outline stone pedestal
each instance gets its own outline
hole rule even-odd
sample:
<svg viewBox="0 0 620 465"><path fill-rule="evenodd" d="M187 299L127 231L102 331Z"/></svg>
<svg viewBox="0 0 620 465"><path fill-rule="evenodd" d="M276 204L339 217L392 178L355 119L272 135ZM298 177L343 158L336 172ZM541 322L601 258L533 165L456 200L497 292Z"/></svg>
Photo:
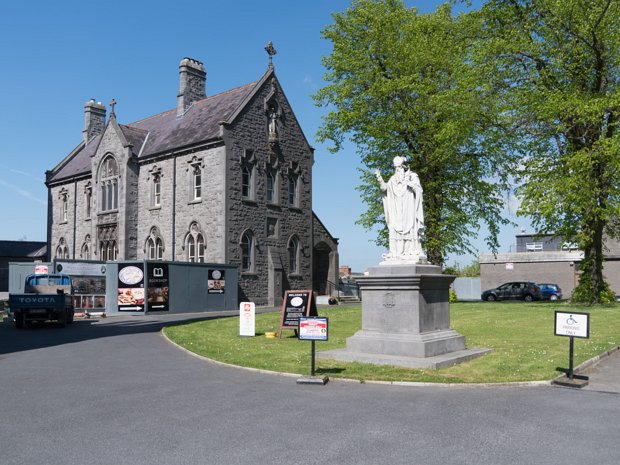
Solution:
<svg viewBox="0 0 620 465"><path fill-rule="evenodd" d="M316 356L340 360L405 366L415 368L439 368L452 365L487 353L488 349L466 349L465 338L450 328L449 287L455 276L443 275L440 267L426 264L380 265L368 270L368 275L357 278L362 296L362 329L347 340L346 349L319 352Z"/></svg>

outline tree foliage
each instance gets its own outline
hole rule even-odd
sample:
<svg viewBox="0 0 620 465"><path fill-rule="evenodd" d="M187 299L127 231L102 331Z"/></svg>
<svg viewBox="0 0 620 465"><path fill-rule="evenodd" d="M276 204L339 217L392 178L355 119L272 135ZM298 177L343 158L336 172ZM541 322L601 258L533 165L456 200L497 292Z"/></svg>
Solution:
<svg viewBox="0 0 620 465"><path fill-rule="evenodd" d="M480 263L477 259L471 263L461 268L456 264L451 266L447 266L443 268L442 273L445 274L455 275L458 277L480 277Z"/></svg>
<svg viewBox="0 0 620 465"><path fill-rule="evenodd" d="M473 64L471 54L479 29L478 17L471 15L453 16L449 4L443 5L432 14L419 14L415 8L407 8L401 0L354 0L346 12L333 14L334 22L323 30L323 37L333 43L333 52L323 60L327 85L315 94L316 103L329 109L318 134L318 140L333 142L332 151L338 151L349 138L356 146L364 166L359 191L368 208L358 222L368 229L383 226L378 242L385 245L387 237L379 188L372 173L377 169L388 175L393 171L392 160L397 155L406 156L410 168L419 175L423 188L426 231L424 248L431 263L442 264L448 252L474 252L469 239L477 234L480 222L485 222L490 232L486 240L491 250L498 250L497 236L501 225L509 223L502 217L503 195L507 187L506 165L512 161L504 146L503 130L490 116L496 113L491 90Z"/></svg>
<svg viewBox="0 0 620 465"><path fill-rule="evenodd" d="M478 43L478 66L491 78L497 101L501 102L512 145L523 155L520 177L521 214L531 217L536 228L542 232L552 232L568 240L577 242L585 255L581 266L583 275L574 297L593 303L606 299L610 291L603 278L604 237L619 238L617 222L620 217L620 141L618 129L618 119L620 115L620 3L616 0L491 0L480 10L484 35Z"/></svg>

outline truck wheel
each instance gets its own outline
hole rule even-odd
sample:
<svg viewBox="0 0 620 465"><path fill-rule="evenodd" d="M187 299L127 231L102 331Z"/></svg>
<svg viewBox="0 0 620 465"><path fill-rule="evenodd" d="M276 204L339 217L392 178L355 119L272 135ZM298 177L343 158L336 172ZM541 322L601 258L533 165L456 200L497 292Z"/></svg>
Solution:
<svg viewBox="0 0 620 465"><path fill-rule="evenodd" d="M59 323L61 327L66 327L67 321L67 312L65 311L61 313L58 319L58 323Z"/></svg>
<svg viewBox="0 0 620 465"><path fill-rule="evenodd" d="M74 321L74 313L72 312L70 312L67 319L67 324L72 324Z"/></svg>
<svg viewBox="0 0 620 465"><path fill-rule="evenodd" d="M20 312L21 313L16 313L14 316L14 320L15 328L18 329L23 329L24 325L24 314Z"/></svg>

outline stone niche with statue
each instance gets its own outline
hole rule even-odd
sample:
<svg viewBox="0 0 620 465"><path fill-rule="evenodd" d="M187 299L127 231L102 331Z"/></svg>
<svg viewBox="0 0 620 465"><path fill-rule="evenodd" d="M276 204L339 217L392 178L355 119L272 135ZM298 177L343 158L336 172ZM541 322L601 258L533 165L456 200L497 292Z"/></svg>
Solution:
<svg viewBox="0 0 620 465"><path fill-rule="evenodd" d="M363 276L356 278L362 294L362 329L347 340L346 348L319 352L318 357L340 360L393 365L414 368L442 368L475 358L490 351L484 348L468 349L464 337L450 327L449 288L455 276L441 274L441 267L429 264L423 252L422 241L424 232L423 191L418 176L407 168L403 157L394 157L395 174L386 182L378 171L376 176L383 195L384 211L389 233L389 250L378 266L369 268Z"/></svg>

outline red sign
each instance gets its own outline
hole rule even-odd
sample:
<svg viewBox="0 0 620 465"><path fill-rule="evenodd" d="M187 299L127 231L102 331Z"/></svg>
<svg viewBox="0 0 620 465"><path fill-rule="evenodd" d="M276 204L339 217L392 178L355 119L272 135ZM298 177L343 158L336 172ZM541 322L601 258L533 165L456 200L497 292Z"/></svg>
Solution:
<svg viewBox="0 0 620 465"><path fill-rule="evenodd" d="M50 273L49 272L49 270L48 266L44 265L37 265L39 266L35 266L35 274L38 275L42 275Z"/></svg>
<svg viewBox="0 0 620 465"><path fill-rule="evenodd" d="M298 338L301 340L311 340L328 341L328 319L325 317L301 317L299 321L299 327Z"/></svg>

